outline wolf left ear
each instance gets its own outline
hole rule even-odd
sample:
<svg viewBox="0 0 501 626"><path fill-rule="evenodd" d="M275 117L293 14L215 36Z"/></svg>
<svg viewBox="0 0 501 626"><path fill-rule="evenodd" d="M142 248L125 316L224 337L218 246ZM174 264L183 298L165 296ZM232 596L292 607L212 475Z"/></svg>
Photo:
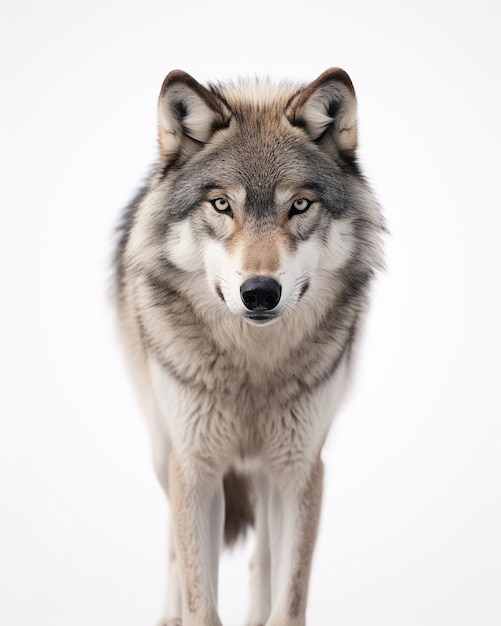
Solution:
<svg viewBox="0 0 501 626"><path fill-rule="evenodd" d="M186 161L206 144L217 130L228 126L231 116L231 112L223 101L188 74L180 70L174 70L166 76L161 89L158 106L159 134L160 152L166 166L176 160Z"/></svg>
<svg viewBox="0 0 501 626"><path fill-rule="evenodd" d="M339 151L348 155L353 155L357 146L357 105L354 87L347 73L339 68L331 68L320 75L317 79L296 95L286 108L285 115L293 125L303 127L312 140L316 142L325 150L331 154Z"/></svg>

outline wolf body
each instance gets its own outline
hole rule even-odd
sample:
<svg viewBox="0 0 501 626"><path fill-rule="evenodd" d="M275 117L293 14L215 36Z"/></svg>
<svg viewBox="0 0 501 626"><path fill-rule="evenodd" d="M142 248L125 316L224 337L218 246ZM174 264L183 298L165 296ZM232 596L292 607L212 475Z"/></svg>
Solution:
<svg viewBox="0 0 501 626"><path fill-rule="evenodd" d="M116 257L117 299L121 328L135 382L151 430L155 468L170 501L172 519L168 590L164 624L191 626L220 626L217 610L218 559L224 536L229 543L250 523L255 524L256 546L251 565L250 626L297 626L304 625L310 569L321 507L323 467L320 454L331 422L346 387L374 273L381 265L380 235L384 227L379 207L356 162L357 126L355 92L347 73L334 67L308 85L254 80L203 86L185 72L173 71L166 77L159 98L159 160L147 182L125 213Z"/></svg>

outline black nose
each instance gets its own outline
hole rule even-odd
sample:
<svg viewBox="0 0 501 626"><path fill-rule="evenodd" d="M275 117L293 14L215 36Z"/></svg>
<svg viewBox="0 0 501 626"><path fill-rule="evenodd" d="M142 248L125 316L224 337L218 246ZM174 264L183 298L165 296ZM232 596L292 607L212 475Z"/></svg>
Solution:
<svg viewBox="0 0 501 626"><path fill-rule="evenodd" d="M240 289L241 298L246 308L251 311L262 310L272 310L278 305L281 295L281 287L279 283L272 278L257 276L250 278L243 283Z"/></svg>

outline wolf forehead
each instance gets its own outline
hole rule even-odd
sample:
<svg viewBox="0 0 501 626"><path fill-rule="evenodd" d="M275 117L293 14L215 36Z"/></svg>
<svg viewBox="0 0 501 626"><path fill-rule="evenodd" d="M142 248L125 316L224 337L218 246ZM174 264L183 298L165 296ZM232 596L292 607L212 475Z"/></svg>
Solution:
<svg viewBox="0 0 501 626"><path fill-rule="evenodd" d="M325 73L309 87L288 82L274 83L268 79L255 79L211 85L204 87L182 71L171 72L164 82L159 101L160 148L164 166L163 175L169 181L172 211L171 218L181 218L202 200L207 190L244 187L249 208L272 208L277 187L294 189L307 188L315 191L319 199L333 215L348 209L346 188L351 176L360 177L354 156L356 144L356 119L353 112L356 102L351 83L343 71L334 69ZM347 132L351 134L351 141L341 140Z"/></svg>

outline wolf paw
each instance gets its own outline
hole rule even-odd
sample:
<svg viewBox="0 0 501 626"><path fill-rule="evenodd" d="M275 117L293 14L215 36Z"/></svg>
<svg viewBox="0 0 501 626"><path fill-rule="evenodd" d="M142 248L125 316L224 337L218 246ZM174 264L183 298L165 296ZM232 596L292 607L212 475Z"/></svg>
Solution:
<svg viewBox="0 0 501 626"><path fill-rule="evenodd" d="M165 621L165 620L160 623L159 626L182 626L182 619L180 618L174 618L176 619L172 619Z"/></svg>

